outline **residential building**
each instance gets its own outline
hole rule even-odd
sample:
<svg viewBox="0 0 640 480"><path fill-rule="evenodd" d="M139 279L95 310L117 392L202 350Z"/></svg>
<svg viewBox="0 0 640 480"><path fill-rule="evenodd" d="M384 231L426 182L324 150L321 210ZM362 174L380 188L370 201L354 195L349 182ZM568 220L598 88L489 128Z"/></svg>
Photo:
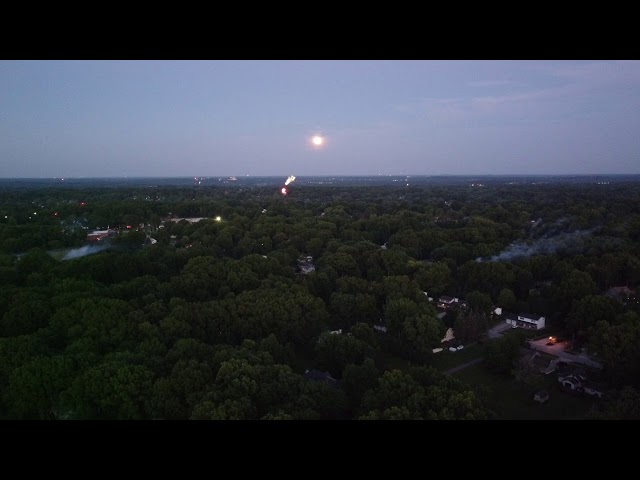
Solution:
<svg viewBox="0 0 640 480"><path fill-rule="evenodd" d="M536 368L542 373L546 375L555 371L556 370L559 359L555 358L551 358L542 355L536 351L531 355L530 360L531 364Z"/></svg>
<svg viewBox="0 0 640 480"><path fill-rule="evenodd" d="M106 230L99 230L93 231L87 234L86 240L93 243L99 242L104 239L111 238L116 236L116 232L110 228Z"/></svg>
<svg viewBox="0 0 640 480"><path fill-rule="evenodd" d="M443 308L445 309L450 308L455 305L461 300L455 297L449 297L445 295L444 295L439 298L438 299L438 305L437 303L438 308Z"/></svg>
<svg viewBox="0 0 640 480"><path fill-rule="evenodd" d="M323 382L333 387L338 387L338 381L330 375L330 373L317 370L306 370L304 376L306 380Z"/></svg>
<svg viewBox="0 0 640 480"><path fill-rule="evenodd" d="M506 315L506 323L511 325L515 328L519 328L540 330L545 328L545 317L534 314L522 313L517 315L511 314Z"/></svg>

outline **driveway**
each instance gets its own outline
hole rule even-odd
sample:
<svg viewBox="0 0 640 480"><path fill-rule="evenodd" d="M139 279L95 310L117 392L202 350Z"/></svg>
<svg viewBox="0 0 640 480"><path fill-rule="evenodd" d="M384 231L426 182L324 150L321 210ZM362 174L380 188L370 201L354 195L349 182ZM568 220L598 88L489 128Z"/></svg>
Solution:
<svg viewBox="0 0 640 480"><path fill-rule="evenodd" d="M502 322L488 330L488 337L492 339L499 338L502 334L505 331L511 328L511 325L506 323L507 322Z"/></svg>
<svg viewBox="0 0 640 480"><path fill-rule="evenodd" d="M592 367L601 369L602 365L598 362L592 359L587 355L583 353L579 354L573 354L565 351L569 344L566 341L557 343L553 345L545 345L548 341L547 337L539 340L532 340L528 341L529 346L533 349L553 355L568 363L580 363Z"/></svg>

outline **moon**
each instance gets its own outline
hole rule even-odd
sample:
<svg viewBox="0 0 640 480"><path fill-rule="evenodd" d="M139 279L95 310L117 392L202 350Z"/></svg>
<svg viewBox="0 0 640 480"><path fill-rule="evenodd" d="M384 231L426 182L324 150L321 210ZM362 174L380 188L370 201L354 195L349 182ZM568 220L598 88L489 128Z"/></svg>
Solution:
<svg viewBox="0 0 640 480"><path fill-rule="evenodd" d="M321 147L324 143L324 139L323 137L319 135L316 135L311 138L311 142L313 146L317 147Z"/></svg>

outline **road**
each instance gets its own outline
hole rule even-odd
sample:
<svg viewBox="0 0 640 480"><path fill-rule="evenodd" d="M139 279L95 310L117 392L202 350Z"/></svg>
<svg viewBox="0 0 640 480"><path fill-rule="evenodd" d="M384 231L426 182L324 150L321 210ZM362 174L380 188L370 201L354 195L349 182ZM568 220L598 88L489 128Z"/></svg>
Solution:
<svg viewBox="0 0 640 480"><path fill-rule="evenodd" d="M445 374L450 375L470 366L477 364L483 361L484 357L480 357L467 362L452 368L443 372Z"/></svg>

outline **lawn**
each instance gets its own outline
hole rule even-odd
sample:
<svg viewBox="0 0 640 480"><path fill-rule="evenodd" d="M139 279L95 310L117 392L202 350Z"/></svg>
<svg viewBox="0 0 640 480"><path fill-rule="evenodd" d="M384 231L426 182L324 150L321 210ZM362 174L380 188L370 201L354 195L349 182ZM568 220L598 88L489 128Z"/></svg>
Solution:
<svg viewBox="0 0 640 480"><path fill-rule="evenodd" d="M467 368L453 374L453 377L471 385L484 385L487 389L487 400L491 409L495 412L498 419L512 420L516 419L531 420L584 419L594 402L591 398L578 397L561 391L555 373L544 376L542 388L547 390L550 394L550 400L544 404L539 404L533 400L533 391L515 382L513 377L494 374L486 369L481 363Z"/></svg>
<svg viewBox="0 0 640 480"><path fill-rule="evenodd" d="M459 351L451 352L447 349L433 355L432 366L441 371L445 371L467 362L473 360L482 356L484 352L484 348L483 345L476 344L472 344Z"/></svg>

